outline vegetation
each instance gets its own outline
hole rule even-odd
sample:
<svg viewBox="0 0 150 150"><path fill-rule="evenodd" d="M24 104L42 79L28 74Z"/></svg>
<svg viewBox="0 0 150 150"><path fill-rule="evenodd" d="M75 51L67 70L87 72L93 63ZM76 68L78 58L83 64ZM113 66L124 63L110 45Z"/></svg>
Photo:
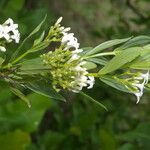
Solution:
<svg viewBox="0 0 150 150"><path fill-rule="evenodd" d="M105 110L89 100L88 96L82 93L76 94L69 92L63 91L63 94L67 100L66 102L59 101L45 97L27 90L24 91L25 95L31 102L31 108L26 107L26 105L20 101L18 97L11 93L7 84L2 81L0 83L0 128L0 149L5 150L56 150L60 149L65 150L74 150L78 149L83 150L100 150L98 149L107 150L138 150L136 149L148 150L150 146L150 140L149 103L149 94L148 92L144 95L139 104L135 105L135 97L112 88L97 80L93 89L89 90L85 90L86 93L106 106L108 111ZM57 20L62 15L64 19L63 23L66 26L70 26L81 43L81 47L90 46L94 47L100 43L111 39L124 38L139 35L149 35L149 20L150 16L149 12L150 2L147 0L140 1L136 0L132 1L128 0L101 0L101 2L97 0L88 0L84 1L66 0L63 1L59 0L54 1L50 0L0 0L0 12L1 16L0 21L3 22L9 17L13 18L20 26L19 30L25 38L41 21L47 13L48 18L45 25L47 28ZM12 49L12 56L17 45L11 44L9 49ZM28 42L27 47L31 46L32 43Z"/></svg>

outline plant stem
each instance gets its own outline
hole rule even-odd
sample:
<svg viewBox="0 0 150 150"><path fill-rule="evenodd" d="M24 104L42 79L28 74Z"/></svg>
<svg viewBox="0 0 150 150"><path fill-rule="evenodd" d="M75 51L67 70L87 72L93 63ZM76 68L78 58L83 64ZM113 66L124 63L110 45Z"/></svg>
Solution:
<svg viewBox="0 0 150 150"><path fill-rule="evenodd" d="M27 55L30 53L28 51L26 52L13 61L11 64L15 64L16 63L26 56Z"/></svg>
<svg viewBox="0 0 150 150"><path fill-rule="evenodd" d="M26 52L20 56L11 63L9 63L3 67L3 69L10 68L10 66L11 66L19 61L27 55L30 53L28 51Z"/></svg>

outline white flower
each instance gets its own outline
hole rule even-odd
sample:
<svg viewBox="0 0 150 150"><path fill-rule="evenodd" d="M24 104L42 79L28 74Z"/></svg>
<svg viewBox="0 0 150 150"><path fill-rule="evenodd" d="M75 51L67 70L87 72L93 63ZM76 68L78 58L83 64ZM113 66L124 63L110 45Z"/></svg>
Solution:
<svg viewBox="0 0 150 150"><path fill-rule="evenodd" d="M142 73L137 77L134 78L135 80L133 84L132 85L138 90L135 92L134 93L137 98L137 103L139 103L141 97L142 97L145 85L148 83L149 79L149 71L146 72L148 73L143 74L145 73Z"/></svg>
<svg viewBox="0 0 150 150"><path fill-rule="evenodd" d="M0 46L0 51L5 52L6 50L6 48L2 46Z"/></svg>
<svg viewBox="0 0 150 150"><path fill-rule="evenodd" d="M86 88L90 89L94 87L93 86L95 82L95 80L93 76L88 76L89 80L87 80L87 83L90 85Z"/></svg>
<svg viewBox="0 0 150 150"><path fill-rule="evenodd" d="M74 77L74 81L70 84L72 84L72 88L71 90L76 93L77 93L83 89L83 87L87 87L89 89L93 88L93 86L95 82L95 81L94 77L90 76L86 76L88 75L87 69L81 66L86 63L83 61L81 63L76 66L73 70L77 72L76 76Z"/></svg>
<svg viewBox="0 0 150 150"><path fill-rule="evenodd" d="M144 78L144 83L147 84L148 83L150 74L148 70L146 74L144 74L140 75Z"/></svg>
<svg viewBox="0 0 150 150"><path fill-rule="evenodd" d="M7 42L10 42L10 38L9 29L6 25L6 27L3 27L2 37L6 39Z"/></svg>
<svg viewBox="0 0 150 150"><path fill-rule="evenodd" d="M11 39L14 39L16 43L19 43L20 38L20 34L18 30L15 30L14 33L15 34L11 36Z"/></svg>
<svg viewBox="0 0 150 150"><path fill-rule="evenodd" d="M136 92L138 93L134 93L137 98L137 100L136 104L138 104L143 94L143 92Z"/></svg>
<svg viewBox="0 0 150 150"><path fill-rule="evenodd" d="M3 25L0 25L0 38L5 38L7 42L12 42L13 40L17 43L19 43L20 38L20 34L18 30L18 24L14 24L13 20L9 18L10 19L7 19Z"/></svg>
<svg viewBox="0 0 150 150"><path fill-rule="evenodd" d="M55 26L59 28L60 33L63 34L61 41L63 45L64 44L66 47L65 48L66 50L72 48L78 49L79 48L79 44L76 37L75 38L73 33L68 33L68 30L69 32L71 28L69 27L66 28L60 25L61 21L62 21L62 17L61 17L56 21Z"/></svg>
<svg viewBox="0 0 150 150"><path fill-rule="evenodd" d="M132 85L138 89L138 91L134 93L136 95L137 99L137 104L139 102L141 97L142 97L144 89L144 82L140 83L142 84L136 84L136 83Z"/></svg>
<svg viewBox="0 0 150 150"><path fill-rule="evenodd" d="M54 26L54 27L60 36L61 40L60 39L61 45L61 46L53 52L42 55L44 64L47 65L51 66L51 75L54 81L53 84L52 82L54 88L57 90L63 89L67 89L74 92L78 93L79 92L84 88L82 87L86 87L89 89L93 87L95 81L94 77L87 75L89 74L86 68L83 66L86 62L82 60L82 57L78 54L80 53L84 50L80 49L79 50L79 45L78 41L76 37L74 37L74 33L68 33L69 30L70 32L70 27L66 28L60 25L61 21L62 21L62 17L60 17L56 22ZM53 61L58 55L61 56L61 57L63 61ZM56 56L55 54L56 52Z"/></svg>
<svg viewBox="0 0 150 150"><path fill-rule="evenodd" d="M66 44L66 49L73 48L78 49L79 47L79 43L77 42L77 38L75 38L73 33L64 33L64 34L61 41L63 43L61 44Z"/></svg>

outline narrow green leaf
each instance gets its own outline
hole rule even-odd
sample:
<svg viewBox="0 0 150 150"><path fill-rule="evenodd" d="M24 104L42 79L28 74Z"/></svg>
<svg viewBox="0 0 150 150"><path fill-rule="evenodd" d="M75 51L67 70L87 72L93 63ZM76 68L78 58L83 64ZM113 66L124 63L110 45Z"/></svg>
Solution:
<svg viewBox="0 0 150 150"><path fill-rule="evenodd" d="M84 55L93 49L93 47L85 47L80 49L84 50L79 54Z"/></svg>
<svg viewBox="0 0 150 150"><path fill-rule="evenodd" d="M134 64L130 65L130 68L135 69L146 70L150 70L150 61L140 61L142 62L132 63Z"/></svg>
<svg viewBox="0 0 150 150"><path fill-rule="evenodd" d="M150 68L150 49L146 50L148 49L145 49L141 51L141 55L134 61L130 64L130 68L136 69L149 70Z"/></svg>
<svg viewBox="0 0 150 150"><path fill-rule="evenodd" d="M44 72L48 72L49 70L49 68L42 63L42 58L37 58L29 60L19 63L21 64L17 64L21 66L19 69L19 73L22 74L40 74Z"/></svg>
<svg viewBox="0 0 150 150"><path fill-rule="evenodd" d="M30 109L31 105L30 102L26 97L20 90L13 87L10 87L11 91L17 96L25 102L28 106Z"/></svg>
<svg viewBox="0 0 150 150"><path fill-rule="evenodd" d="M31 53L39 51L44 49L51 43L48 41L44 41L32 47L31 49L27 50L30 54Z"/></svg>
<svg viewBox="0 0 150 150"><path fill-rule="evenodd" d="M43 31L39 38L35 40L33 45L35 46L36 45L43 41L45 35L45 31Z"/></svg>
<svg viewBox="0 0 150 150"><path fill-rule="evenodd" d="M121 67L127 63L131 62L132 61L140 55L140 51L143 49L139 47L131 47L133 48L129 48L124 51L122 51L117 54L116 55L113 59L112 59L99 71L99 75L102 75L103 73L103 75L114 71L121 68Z"/></svg>
<svg viewBox="0 0 150 150"><path fill-rule="evenodd" d="M40 24L27 36L23 41L19 47L12 56L10 61L13 61L15 59L13 58L17 58L16 57L22 49L23 46L29 38L30 38L40 30L45 21L47 17L47 15L46 15Z"/></svg>
<svg viewBox="0 0 150 150"><path fill-rule="evenodd" d="M82 95L89 100L93 102L99 106L103 108L107 111L109 110L101 103L97 101L85 93L84 92L80 92L81 96Z"/></svg>
<svg viewBox="0 0 150 150"><path fill-rule="evenodd" d="M100 65L104 65L103 66L107 64L108 61L104 58L102 57L100 58L89 58L88 61L90 61Z"/></svg>
<svg viewBox="0 0 150 150"><path fill-rule="evenodd" d="M90 70L96 68L98 66L96 64L92 62L86 61L86 63L82 66L88 70Z"/></svg>
<svg viewBox="0 0 150 150"><path fill-rule="evenodd" d="M51 85L51 83L47 81L43 80L39 80L37 81L29 82L25 84L26 87L33 91L37 93L48 97L53 99L57 99L63 101L65 101L65 98L59 94L59 93L55 91Z"/></svg>
<svg viewBox="0 0 150 150"><path fill-rule="evenodd" d="M130 40L120 47L119 46L118 50L122 50L126 49L130 47L131 47L135 46L133 47L138 46L142 46L146 44L150 43L150 37L148 36L139 36L135 37Z"/></svg>
<svg viewBox="0 0 150 150"><path fill-rule="evenodd" d="M89 51L86 55L87 57L89 55L98 53L105 49L109 48L116 45L123 43L131 39L132 38L127 38L123 39L118 39L107 41L97 46L93 49Z"/></svg>
<svg viewBox="0 0 150 150"><path fill-rule="evenodd" d="M5 61L4 60L1 56L0 59L0 65L3 65L1 64Z"/></svg>
<svg viewBox="0 0 150 150"><path fill-rule="evenodd" d="M131 92L126 88L124 84L120 82L116 79L111 76L104 76L100 78L101 81L110 86L118 90L129 93Z"/></svg>

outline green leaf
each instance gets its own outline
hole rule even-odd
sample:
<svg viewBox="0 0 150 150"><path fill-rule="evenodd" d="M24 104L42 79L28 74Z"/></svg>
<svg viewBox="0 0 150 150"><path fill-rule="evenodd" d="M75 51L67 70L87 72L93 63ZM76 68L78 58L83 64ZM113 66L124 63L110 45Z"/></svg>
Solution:
<svg viewBox="0 0 150 150"><path fill-rule="evenodd" d="M27 60L23 62L22 62L19 64L17 64L21 66L19 69L20 73L19 71L19 74L40 74L46 72L50 71L49 70L49 68L43 64L43 62L42 58L34 58L36 59Z"/></svg>
<svg viewBox="0 0 150 150"><path fill-rule="evenodd" d="M88 70L90 70L96 68L98 66L96 64L92 62L86 61L86 63L82 66Z"/></svg>
<svg viewBox="0 0 150 150"><path fill-rule="evenodd" d="M37 93L48 97L53 99L57 99L65 102L64 96L63 98L59 93L55 91L51 85L52 84L48 81L43 80L39 80L37 81L30 82L25 84L27 88L28 88L33 91Z"/></svg>
<svg viewBox="0 0 150 150"><path fill-rule="evenodd" d="M93 54L95 54L101 52L103 50L111 47L125 42L129 40L130 39L132 38L126 38L124 39L117 39L108 41L101 44L97 46L86 54L86 56Z"/></svg>
<svg viewBox="0 0 150 150"><path fill-rule="evenodd" d="M32 48L26 51L29 53L31 53L39 51L45 49L50 43L50 41L44 41L32 47Z"/></svg>
<svg viewBox="0 0 150 150"><path fill-rule="evenodd" d="M3 65L1 64L5 61L4 60L1 56L0 59L0 65Z"/></svg>
<svg viewBox="0 0 150 150"><path fill-rule="evenodd" d="M103 75L114 71L121 68L124 65L132 61L140 55L140 51L143 49L139 47L132 47L120 52L112 59L99 71L99 75Z"/></svg>
<svg viewBox="0 0 150 150"><path fill-rule="evenodd" d="M0 146L1 150L26 150L27 146L30 144L31 138L30 140L30 136L29 134L24 132L20 130L15 130L15 131L0 135Z"/></svg>
<svg viewBox="0 0 150 150"><path fill-rule="evenodd" d="M149 70L150 68L150 49L146 50L148 49L143 50L141 51L141 55L134 61L130 64L130 68L136 69Z"/></svg>
<svg viewBox="0 0 150 150"><path fill-rule="evenodd" d="M45 31L43 31L39 38L35 40L33 46L34 44L34 46L39 44L39 43L43 41L45 35Z"/></svg>
<svg viewBox="0 0 150 150"><path fill-rule="evenodd" d="M80 49L84 50L79 54L84 55L93 49L93 47L85 47Z"/></svg>
<svg viewBox="0 0 150 150"><path fill-rule="evenodd" d="M120 82L116 79L111 76L102 76L100 79L101 81L110 86L118 90L129 93L131 92L126 88L124 84Z"/></svg>
<svg viewBox="0 0 150 150"><path fill-rule="evenodd" d="M95 63L100 65L104 65L103 66L107 64L108 61L104 58L102 57L100 58L91 58L87 59L87 60Z"/></svg>
<svg viewBox="0 0 150 150"><path fill-rule="evenodd" d="M29 38L30 38L40 30L45 21L47 17L47 15L46 15L40 24L27 36L23 41L19 47L12 56L11 59L12 62L17 56L22 49L23 45L26 43Z"/></svg>
<svg viewBox="0 0 150 150"><path fill-rule="evenodd" d="M146 70L150 70L150 61L140 61L142 62L132 63L134 64L130 65L130 68L135 69Z"/></svg>
<svg viewBox="0 0 150 150"><path fill-rule="evenodd" d="M81 96L82 95L89 100L93 102L99 106L103 108L107 111L109 110L101 103L97 101L85 93L84 92L80 92Z"/></svg>
<svg viewBox="0 0 150 150"><path fill-rule="evenodd" d="M30 109L31 105L30 102L27 98L20 90L13 87L10 87L11 91L16 95L27 104Z"/></svg>
<svg viewBox="0 0 150 150"><path fill-rule="evenodd" d="M116 49L121 50L123 50L129 48L129 47L142 46L146 44L150 43L150 37L148 36L138 36L134 38L133 38L120 47Z"/></svg>

